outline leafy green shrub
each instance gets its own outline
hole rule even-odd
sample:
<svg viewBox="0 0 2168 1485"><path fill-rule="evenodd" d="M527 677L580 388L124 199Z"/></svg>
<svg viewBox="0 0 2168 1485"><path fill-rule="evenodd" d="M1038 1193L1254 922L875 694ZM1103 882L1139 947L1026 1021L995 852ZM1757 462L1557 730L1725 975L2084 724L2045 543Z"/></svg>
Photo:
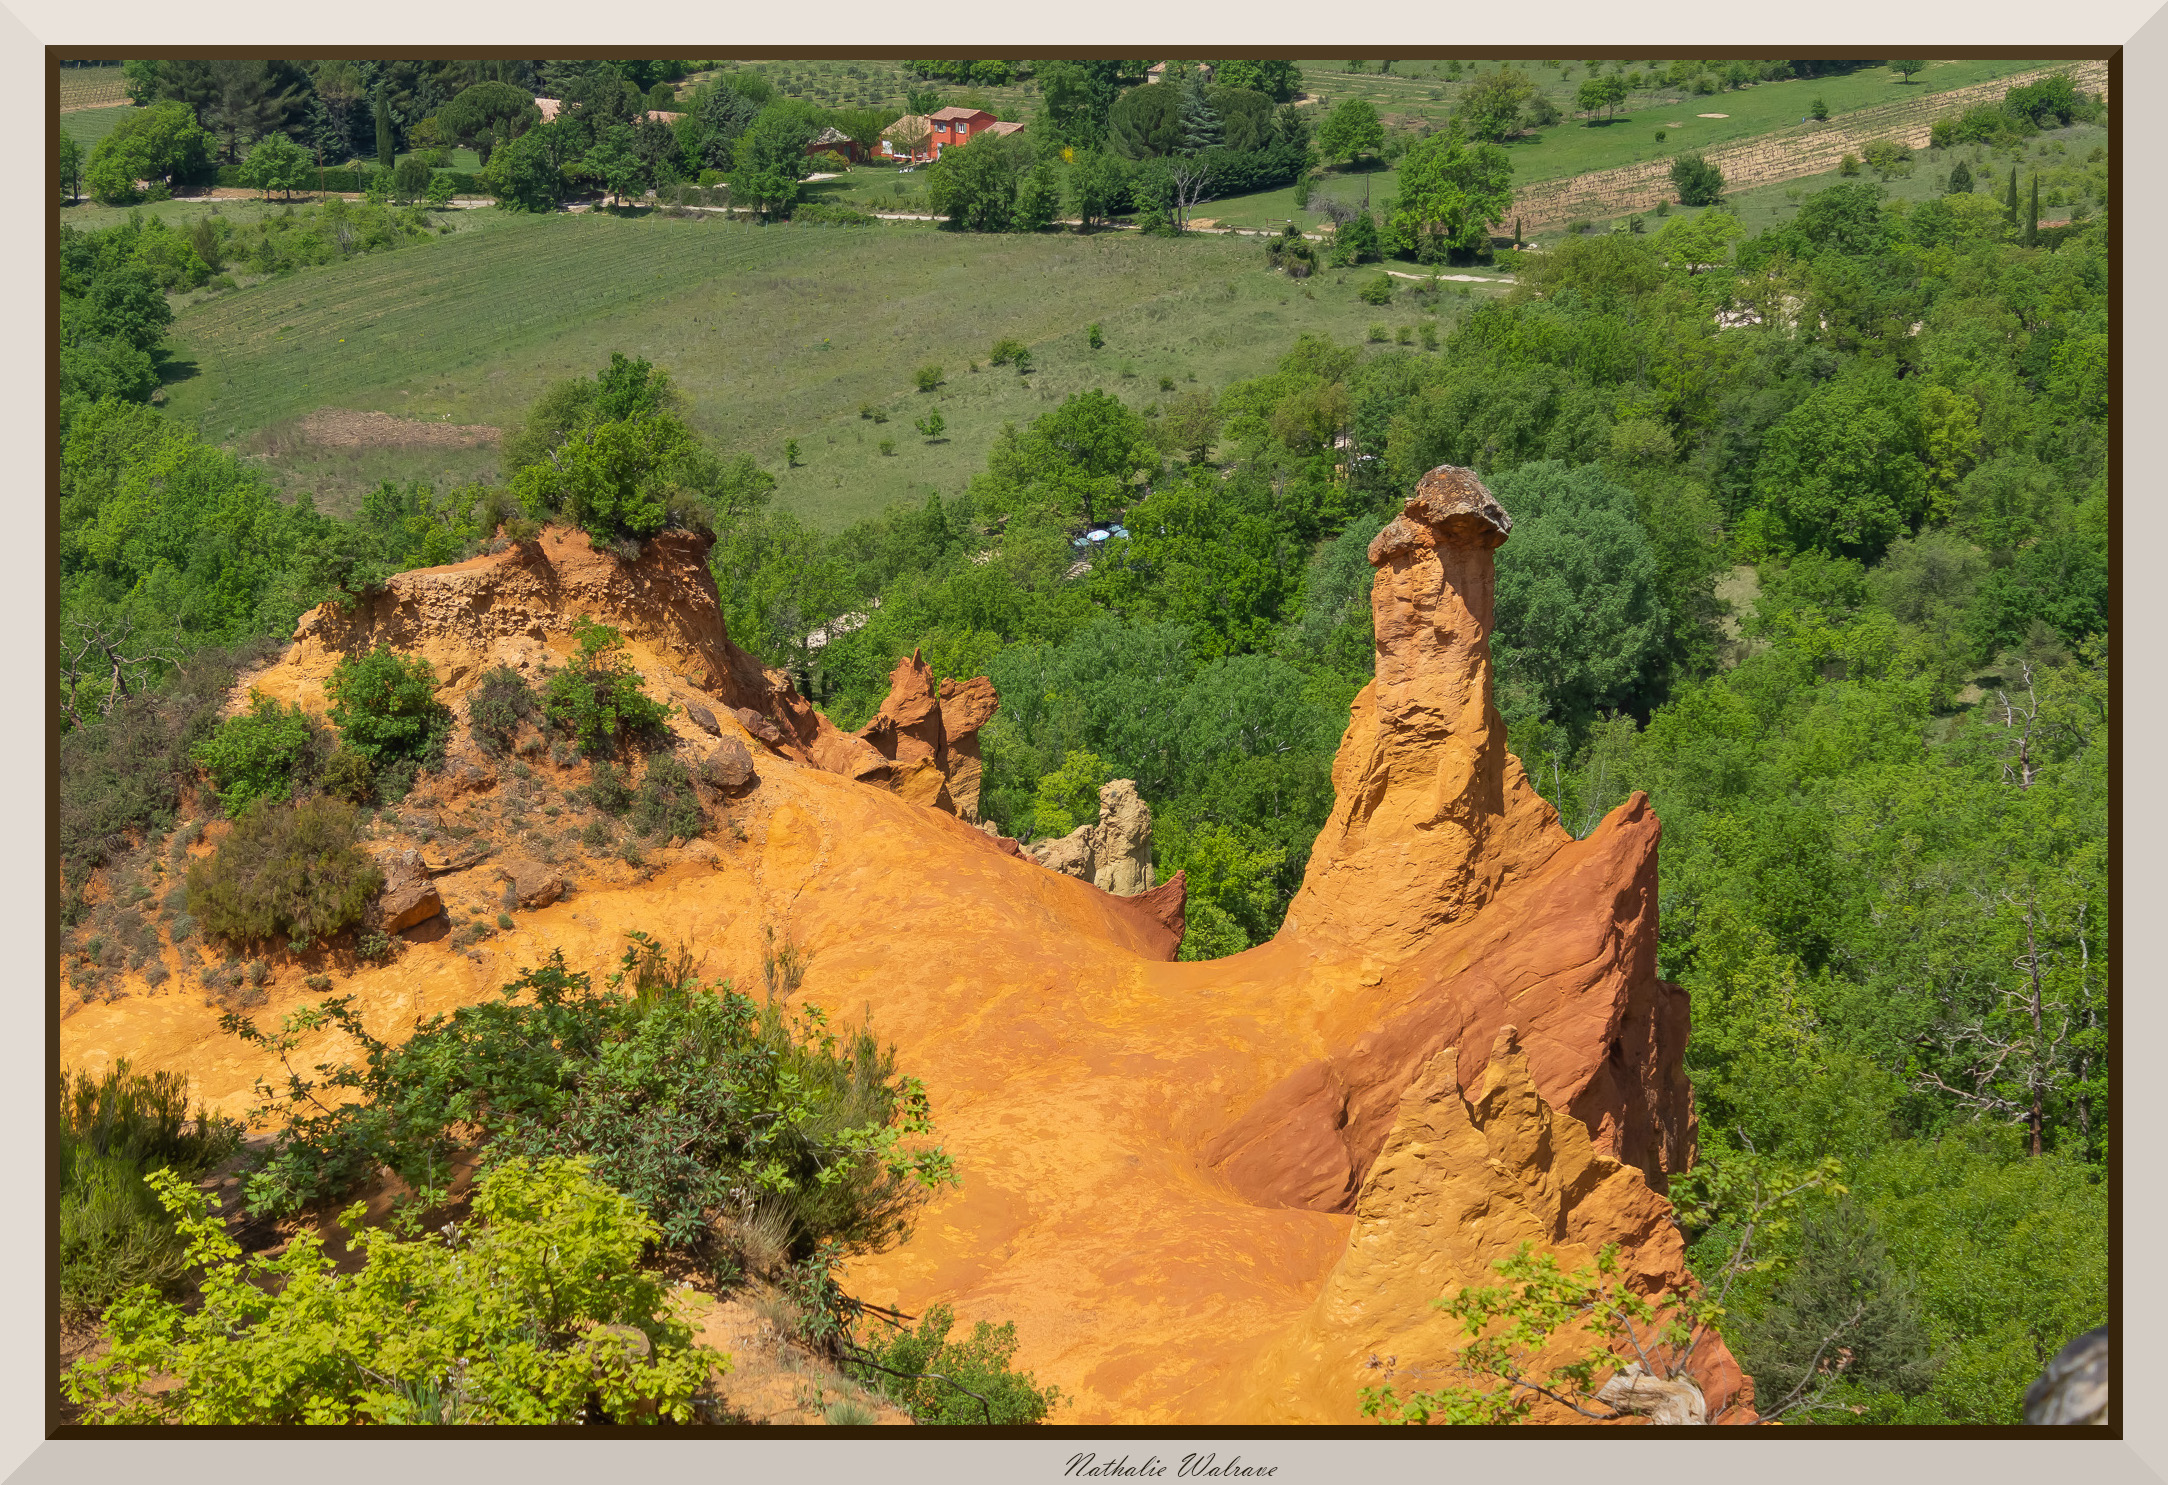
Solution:
<svg viewBox="0 0 2168 1485"><path fill-rule="evenodd" d="M989 354L989 364L998 366L1007 364L1021 354L1026 354L1028 349L1024 342L1011 337L1004 337L994 342Z"/></svg>
<svg viewBox="0 0 2168 1485"><path fill-rule="evenodd" d="M317 774L327 748L318 728L305 712L252 689L249 709L227 720L191 749L191 756L207 771L217 791L221 807L231 817L255 800L282 801Z"/></svg>
<svg viewBox="0 0 2168 1485"><path fill-rule="evenodd" d="M646 696L644 682L623 651L621 631L582 616L573 627L578 650L571 664L549 676L544 688L544 709L551 725L574 740L583 753L607 755L627 740L659 730L670 711L669 705Z"/></svg>
<svg viewBox="0 0 2168 1485"><path fill-rule="evenodd" d="M1364 283L1358 294L1359 299L1363 302L1374 306L1382 306L1390 302L1393 296L1393 286L1386 274L1380 273Z"/></svg>
<svg viewBox="0 0 2168 1485"><path fill-rule="evenodd" d="M1680 204L1690 206L1710 206L1722 201L1725 184L1721 170L1699 153L1689 153L1674 158L1670 167L1670 178Z"/></svg>
<svg viewBox="0 0 2168 1485"><path fill-rule="evenodd" d="M914 374L914 382L919 392L931 392L943 382L943 368L936 364L927 364L919 367Z"/></svg>
<svg viewBox="0 0 2168 1485"><path fill-rule="evenodd" d="M967 1340L950 1341L954 1312L944 1303L929 1308L916 1327L902 1329L876 1350L849 1346L845 1371L885 1391L921 1425L1028 1425L1040 1423L1063 1400L1058 1387L1038 1387L1033 1373L1018 1373L1010 1366L1018 1346L1013 1321L997 1327L981 1320Z"/></svg>
<svg viewBox="0 0 2168 1485"><path fill-rule="evenodd" d="M867 1027L839 1038L817 1007L758 1006L725 982L703 987L684 953L671 962L654 941L637 935L601 992L557 954L505 986L501 1002L469 1006L425 1022L398 1048L369 1035L346 996L291 1014L271 1033L230 1014L222 1023L235 1034L282 1055L313 1031L333 1025L357 1040L365 1062L331 1072L321 1085L355 1095L326 1110L305 1078L267 1096L265 1113L284 1123L270 1154L246 1187L251 1210L284 1213L342 1194L382 1164L420 1191L441 1184L453 1153L477 1136L492 1156L591 1155L596 1175L637 1201L656 1222L662 1242L689 1252L708 1251L717 1218L743 1219L764 1203L780 1211L792 1254L812 1253L826 1240L849 1250L876 1250L901 1236L923 1195L954 1177L947 1154L909 1138L931 1131L924 1093L915 1080L900 1076Z"/></svg>
<svg viewBox="0 0 2168 1485"><path fill-rule="evenodd" d="M210 933L238 942L323 939L354 923L383 884L382 873L355 843L358 826L357 811L341 801L321 797L296 805L260 802L245 809L215 853L191 863L187 879L188 912Z"/></svg>
<svg viewBox="0 0 2168 1485"><path fill-rule="evenodd" d="M404 797L417 770L441 762L452 724L451 712L435 699L436 682L431 664L422 658L404 659L381 645L365 654L343 656L326 683L325 690L332 703L330 714L346 745L361 753L372 765L380 795L388 800Z"/></svg>
<svg viewBox="0 0 2168 1485"><path fill-rule="evenodd" d="M653 839L692 839L704 832L705 819L690 773L674 755L662 752L651 759L631 806L629 823L640 835Z"/></svg>
<svg viewBox="0 0 2168 1485"><path fill-rule="evenodd" d="M324 762L319 781L325 793L358 805L371 798L375 787L375 770L369 758L357 749L340 744Z"/></svg>
<svg viewBox="0 0 2168 1485"><path fill-rule="evenodd" d="M541 701L519 672L502 664L485 673L466 704L470 733L486 751L501 756L510 751L522 723L540 723L542 715Z"/></svg>
<svg viewBox="0 0 2168 1485"><path fill-rule="evenodd" d="M62 1309L69 1314L95 1313L138 1284L164 1291L177 1283L184 1270L184 1255L171 1221L143 1182L146 1171L169 1168L193 1177L229 1156L239 1145L240 1126L198 1110L190 1117L185 1076L177 1072L133 1073L126 1059L118 1059L101 1077L80 1071L62 1076L60 1106L60 1277Z"/></svg>
<svg viewBox="0 0 2168 1485"><path fill-rule="evenodd" d="M727 1358L692 1341L691 1327L672 1307L664 1278L638 1266L657 1229L632 1200L609 1188L578 1160L512 1161L486 1171L476 1182L471 1223L428 1234L366 1228L359 1203L341 1219L367 1262L351 1279L340 1278L319 1234L304 1228L276 1259L246 1257L198 1192L171 1172L155 1173L149 1183L187 1241L189 1261L201 1271L202 1304L189 1310L140 1289L107 1310L113 1350L75 1364L62 1388L93 1423L252 1426L314 1424L571 1424L583 1421L592 1395L616 1422L692 1420L692 1399ZM178 1376L183 1386L150 1393L141 1384L158 1375Z"/></svg>

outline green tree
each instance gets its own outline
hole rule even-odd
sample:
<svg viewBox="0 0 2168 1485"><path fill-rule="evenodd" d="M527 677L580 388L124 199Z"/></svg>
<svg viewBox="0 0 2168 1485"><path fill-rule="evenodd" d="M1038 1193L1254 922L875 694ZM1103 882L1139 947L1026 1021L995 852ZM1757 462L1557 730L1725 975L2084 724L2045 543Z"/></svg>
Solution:
<svg viewBox="0 0 2168 1485"><path fill-rule="evenodd" d="M1698 152L1675 157L1670 167L1670 178L1679 204L1691 206L1713 206L1722 200L1725 182L1720 169Z"/></svg>
<svg viewBox="0 0 2168 1485"><path fill-rule="evenodd" d="M1050 160L1042 158L1032 166L1020 183L1012 216L1012 224L1016 230L1027 232L1043 231L1054 223L1061 204L1061 189Z"/></svg>
<svg viewBox="0 0 2168 1485"><path fill-rule="evenodd" d="M83 180L84 155L80 145L72 136L62 133L59 138L57 149L58 183L63 200L71 203L80 200Z"/></svg>
<svg viewBox="0 0 2168 1485"><path fill-rule="evenodd" d="M1069 172L1069 189L1071 193L1071 208L1084 229L1109 222L1126 196L1126 183L1120 160L1096 149L1078 155Z"/></svg>
<svg viewBox="0 0 2168 1485"><path fill-rule="evenodd" d="M645 195L648 183L648 172L645 164L633 148L633 130L627 125L619 124L600 131L581 163L589 173L602 182L607 192L622 205L629 199Z"/></svg>
<svg viewBox="0 0 2168 1485"><path fill-rule="evenodd" d="M787 216L799 198L803 180L812 171L805 148L823 128L815 107L798 100L780 99L764 108L736 142L728 181L733 205L767 217Z"/></svg>
<svg viewBox="0 0 2168 1485"><path fill-rule="evenodd" d="M484 81L463 89L434 115L441 135L476 150L481 166L485 171L495 150L541 122L541 116L531 94L506 82Z"/></svg>
<svg viewBox="0 0 2168 1485"><path fill-rule="evenodd" d="M948 229L987 232L1011 231L1017 207L1019 161L1007 138L984 132L972 138L964 147L944 149L929 171L928 200L934 211L946 215Z"/></svg>
<svg viewBox="0 0 2168 1485"><path fill-rule="evenodd" d="M383 88L379 85L374 100L374 120L375 152L380 169L388 172L393 169L396 156L396 138L389 100Z"/></svg>
<svg viewBox="0 0 2168 1485"><path fill-rule="evenodd" d="M1922 60L1893 60L1888 63L1889 68L1900 73L1902 82L1909 83L1911 76L1924 70L1926 63Z"/></svg>
<svg viewBox="0 0 2168 1485"><path fill-rule="evenodd" d="M433 178L433 172L427 161L420 156L410 154L399 162L393 173L392 181L395 194L400 200L410 203L420 200L428 190Z"/></svg>
<svg viewBox="0 0 2168 1485"><path fill-rule="evenodd" d="M559 163L555 159L548 139L539 131L531 131L495 148L483 173L485 183L501 204L515 211L543 212L554 210L564 194L564 179Z"/></svg>
<svg viewBox="0 0 2168 1485"><path fill-rule="evenodd" d="M1580 85L1576 97L1576 103L1583 112L1592 115L1601 110L1607 117L1626 101L1627 92L1624 78L1615 73L1601 76L1591 76Z"/></svg>
<svg viewBox="0 0 2168 1485"><path fill-rule="evenodd" d="M239 179L243 185L257 188L267 196L271 190L278 190L290 197L293 191L307 186L313 173L312 162L308 153L283 134L272 134L257 142L240 166Z"/></svg>
<svg viewBox="0 0 2168 1485"><path fill-rule="evenodd" d="M1284 59L1260 60L1231 59L1212 62L1214 82L1221 87L1254 90L1281 104L1290 103L1302 95L1303 76L1296 64Z"/></svg>
<svg viewBox="0 0 2168 1485"><path fill-rule="evenodd" d="M1108 140L1114 152L1129 161L1149 160L1170 154L1180 149L1180 89L1164 82L1131 89L1117 97L1108 114Z"/></svg>
<svg viewBox="0 0 2168 1485"><path fill-rule="evenodd" d="M259 799L243 810L213 854L192 860L186 878L186 907L208 933L241 945L282 939L299 950L357 923L367 903L383 888L383 874L355 843L359 819L352 805L321 796L296 805Z"/></svg>
<svg viewBox="0 0 2168 1485"><path fill-rule="evenodd" d="M1440 262L1449 251L1474 252L1487 245L1490 226L1502 220L1512 199L1512 166L1503 148L1489 144L1466 145L1455 131L1450 130L1419 141L1401 159L1399 195L1388 212L1387 231L1393 244L1424 262Z"/></svg>
<svg viewBox="0 0 2168 1485"><path fill-rule="evenodd" d="M1948 194L1970 194L1974 188L1973 176L1966 162L1959 159L1953 166L1948 178L1947 189Z"/></svg>
<svg viewBox="0 0 2168 1485"><path fill-rule="evenodd" d="M1069 750L1058 767L1040 778L1035 791L1033 816L1023 823L1033 840L1065 837L1083 824L1094 822L1099 816L1099 789L1115 777L1113 768L1090 750L1079 748Z"/></svg>
<svg viewBox="0 0 2168 1485"><path fill-rule="evenodd" d="M1118 61L1096 59L1079 61L1049 60L1036 63L1035 78L1040 90L1046 119L1060 140L1079 149L1098 149L1106 140L1108 113L1120 91Z"/></svg>
<svg viewBox="0 0 2168 1485"><path fill-rule="evenodd" d="M121 120L91 151L85 177L94 198L107 205L132 199L138 179L171 184L203 173L209 166L211 141L185 102L161 102Z"/></svg>
<svg viewBox="0 0 2168 1485"><path fill-rule="evenodd" d="M1521 129L1523 109L1535 92L1534 85L1524 72L1509 66L1501 66L1478 74L1464 89L1454 111L1469 138L1495 143L1501 142Z"/></svg>
<svg viewBox="0 0 2168 1485"><path fill-rule="evenodd" d="M1366 98L1351 96L1340 102L1318 127L1315 138L1318 149L1326 160L1354 160L1382 149L1384 141L1383 128L1374 106Z"/></svg>
<svg viewBox="0 0 2168 1485"><path fill-rule="evenodd" d="M580 527L598 544L649 537L669 526L693 520L693 506L687 497L687 472L701 451L682 421L667 413L635 409L628 416L592 423L575 432L545 460L527 465L514 476L511 489L531 518L558 518Z"/></svg>
<svg viewBox="0 0 2168 1485"><path fill-rule="evenodd" d="M1924 450L1915 405L1890 381L1863 377L1822 387L1788 413L1771 429L1756 469L1755 484L1788 540L1796 547L1873 556L1924 513L1927 490Z"/></svg>
<svg viewBox="0 0 2168 1485"><path fill-rule="evenodd" d="M846 1347L846 1370L897 1398L920 1425L1014 1426L1038 1424L1064 1399L1056 1386L1038 1387L1034 1373L1016 1373L1011 1364L1018 1345L1013 1321L997 1327L981 1319L967 1339L951 1338L954 1314L947 1304L935 1304L916 1323L889 1334L881 1346L869 1350L852 1344Z"/></svg>
<svg viewBox="0 0 2168 1485"><path fill-rule="evenodd" d="M1492 491L1514 516L1513 536L1498 555L1496 615L1491 644L1498 666L1502 709L1527 711L1570 726L1584 726L1605 710L1620 709L1638 692L1668 637L1668 619L1661 601L1659 563L1637 518L1632 494L1604 477L1599 467L1546 461L1523 465L1491 482ZM1516 692L1528 701L1511 703Z"/></svg>
<svg viewBox="0 0 2168 1485"><path fill-rule="evenodd" d="M1181 153L1194 155L1218 147L1224 142L1221 120L1206 97L1201 75L1194 69L1184 71L1177 114Z"/></svg>
<svg viewBox="0 0 2168 1485"><path fill-rule="evenodd" d="M1692 275L1725 266L1729 261L1733 246L1746 235L1746 228L1730 210L1712 209L1687 217L1674 217L1655 237L1655 248L1667 263Z"/></svg>
<svg viewBox="0 0 2168 1485"><path fill-rule="evenodd" d="M1218 438L1222 421L1217 400L1210 392L1194 390L1181 394L1168 404L1159 423L1159 434L1166 447L1196 464L1206 463Z"/></svg>

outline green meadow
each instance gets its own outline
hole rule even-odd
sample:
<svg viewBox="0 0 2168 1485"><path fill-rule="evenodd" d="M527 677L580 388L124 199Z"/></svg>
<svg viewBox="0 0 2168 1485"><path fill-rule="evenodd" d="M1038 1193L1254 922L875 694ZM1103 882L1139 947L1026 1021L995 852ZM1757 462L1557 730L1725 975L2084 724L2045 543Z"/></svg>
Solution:
<svg viewBox="0 0 2168 1485"><path fill-rule="evenodd" d="M377 411L420 422L510 427L551 380L594 372L617 349L665 367L686 395L692 422L722 450L748 452L777 475L781 504L831 530L903 498L962 488L1005 422L1024 423L1073 392L1100 386L1143 410L1192 385L1213 388L1269 370L1300 333L1354 341L1416 327L1429 315L1404 294L1380 308L1355 297L1376 268L1293 281L1269 270L1254 239L1145 237L1131 232L978 237L900 222L847 229L595 214L525 217L493 210L452 214L456 235L200 298L182 309L170 334L184 374L167 388L167 407L211 439L257 455L289 489L312 488L329 510L342 508L377 478L489 472L487 452L384 448L311 449L297 425L316 410ZM986 365L992 342L1010 336L1032 347L1033 374ZM1444 321L1495 289L1481 284L1434 300ZM915 370L940 365L945 379L931 394L914 389ZM937 410L944 426L931 440L915 426ZM800 464L786 468L784 441L798 441ZM1087 345L1096 322L1105 345Z"/></svg>

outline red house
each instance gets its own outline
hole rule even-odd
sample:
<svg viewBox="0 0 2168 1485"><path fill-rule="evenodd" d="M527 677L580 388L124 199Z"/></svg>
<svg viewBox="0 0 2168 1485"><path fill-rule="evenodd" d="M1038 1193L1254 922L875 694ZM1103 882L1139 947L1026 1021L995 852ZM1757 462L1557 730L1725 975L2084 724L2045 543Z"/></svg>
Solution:
<svg viewBox="0 0 2168 1485"><path fill-rule="evenodd" d="M927 116L932 131L928 144L931 158L937 158L946 146L967 144L973 136L989 129L996 121L992 114L983 110L950 105Z"/></svg>

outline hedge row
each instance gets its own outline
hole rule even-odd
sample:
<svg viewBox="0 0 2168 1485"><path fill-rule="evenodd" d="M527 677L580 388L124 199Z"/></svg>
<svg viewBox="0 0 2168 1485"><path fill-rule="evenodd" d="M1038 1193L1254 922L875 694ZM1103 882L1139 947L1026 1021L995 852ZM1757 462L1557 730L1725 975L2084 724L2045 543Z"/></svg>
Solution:
<svg viewBox="0 0 2168 1485"><path fill-rule="evenodd" d="M320 171L317 188L330 192L358 193L367 190L368 177L378 172L367 169L332 168ZM480 174L438 169L432 173L437 178L449 178L454 196L479 196L492 194ZM217 169L216 184L220 187L241 188L240 165L221 164Z"/></svg>

